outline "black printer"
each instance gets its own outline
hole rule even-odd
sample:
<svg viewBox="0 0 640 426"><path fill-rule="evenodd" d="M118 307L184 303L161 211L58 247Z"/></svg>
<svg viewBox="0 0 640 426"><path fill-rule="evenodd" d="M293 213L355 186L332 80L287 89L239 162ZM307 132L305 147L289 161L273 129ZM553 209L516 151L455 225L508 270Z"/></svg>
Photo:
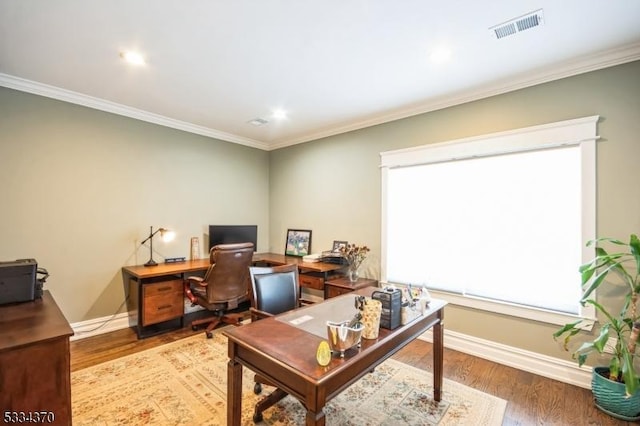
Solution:
<svg viewBox="0 0 640 426"><path fill-rule="evenodd" d="M15 303L32 301L42 297L43 286L48 274L44 268L38 268L36 259L20 259L12 261L6 261L0 262L0 305Z"/></svg>

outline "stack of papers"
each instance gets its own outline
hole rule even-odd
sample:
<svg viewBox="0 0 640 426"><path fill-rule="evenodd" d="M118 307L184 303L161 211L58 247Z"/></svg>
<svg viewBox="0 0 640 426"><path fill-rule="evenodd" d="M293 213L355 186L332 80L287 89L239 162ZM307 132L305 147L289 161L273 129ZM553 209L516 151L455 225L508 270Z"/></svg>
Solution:
<svg viewBox="0 0 640 426"><path fill-rule="evenodd" d="M303 261L306 262L318 262L321 260L322 254L323 253L315 253L317 254L312 254L305 256L303 256Z"/></svg>

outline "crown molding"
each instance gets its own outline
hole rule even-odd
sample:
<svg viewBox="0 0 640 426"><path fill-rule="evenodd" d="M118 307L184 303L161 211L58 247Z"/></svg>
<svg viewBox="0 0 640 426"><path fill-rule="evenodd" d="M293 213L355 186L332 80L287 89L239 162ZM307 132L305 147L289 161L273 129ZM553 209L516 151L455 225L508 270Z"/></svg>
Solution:
<svg viewBox="0 0 640 426"><path fill-rule="evenodd" d="M640 59L640 43L634 43L619 48L584 57L523 75L519 78L501 82L470 91L466 91L455 96L450 96L386 114L373 116L364 120L354 121L271 143L248 138L174 119L109 101L6 74L0 73L0 86L6 87L79 105L208 137L269 151L316 140L426 113L506 93L548 82L630 62Z"/></svg>
<svg viewBox="0 0 640 426"><path fill-rule="evenodd" d="M0 73L0 85L9 88L83 106L167 127L195 134L264 150L268 150L268 145L263 142L247 138L178 120L102 99L86 95L76 92L2 73Z"/></svg>
<svg viewBox="0 0 640 426"><path fill-rule="evenodd" d="M270 150L278 149L369 127L466 103L565 78L638 60L640 59L640 43L634 43L619 48L569 61L527 74L517 79L510 79L508 83L504 81L472 91L466 91L456 96L448 96L444 99L428 102L415 107L399 110L389 114L375 116L368 119L349 123L279 142L270 144Z"/></svg>

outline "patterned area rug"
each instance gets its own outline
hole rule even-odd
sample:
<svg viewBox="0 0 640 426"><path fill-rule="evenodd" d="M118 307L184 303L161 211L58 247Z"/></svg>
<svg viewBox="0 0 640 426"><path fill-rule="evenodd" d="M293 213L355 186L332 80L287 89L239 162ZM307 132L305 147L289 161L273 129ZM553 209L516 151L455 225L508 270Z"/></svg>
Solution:
<svg viewBox="0 0 640 426"><path fill-rule="evenodd" d="M207 339L201 334L71 373L73 425L226 425L227 342L223 335L216 333L212 339ZM432 377L430 373L393 360L387 360L372 372L325 405L326 425L501 425L506 405L504 400L445 379L443 387L443 401L436 403L432 398ZM263 413L265 425L303 425L305 416L304 406L290 396ZM253 374L245 368L243 380L243 425L253 425L252 417L254 405L262 397L253 393ZM263 396L273 389L265 386Z"/></svg>

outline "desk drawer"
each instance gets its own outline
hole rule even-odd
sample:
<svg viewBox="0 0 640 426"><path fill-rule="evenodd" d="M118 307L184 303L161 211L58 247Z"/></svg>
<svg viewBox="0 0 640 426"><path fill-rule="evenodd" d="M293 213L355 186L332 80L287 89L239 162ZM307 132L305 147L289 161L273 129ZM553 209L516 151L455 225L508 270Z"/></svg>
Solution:
<svg viewBox="0 0 640 426"><path fill-rule="evenodd" d="M324 290L324 276L316 276L309 274L299 274L299 283L301 287L305 287L314 289L319 290Z"/></svg>
<svg viewBox="0 0 640 426"><path fill-rule="evenodd" d="M151 284L147 284L143 285L143 298L157 296L161 295L174 293L183 291L183 281L179 279L173 280L161 281Z"/></svg>
<svg viewBox="0 0 640 426"><path fill-rule="evenodd" d="M177 318L183 315L184 308L182 280L173 280L158 283L143 285L142 316L142 325L145 326Z"/></svg>

